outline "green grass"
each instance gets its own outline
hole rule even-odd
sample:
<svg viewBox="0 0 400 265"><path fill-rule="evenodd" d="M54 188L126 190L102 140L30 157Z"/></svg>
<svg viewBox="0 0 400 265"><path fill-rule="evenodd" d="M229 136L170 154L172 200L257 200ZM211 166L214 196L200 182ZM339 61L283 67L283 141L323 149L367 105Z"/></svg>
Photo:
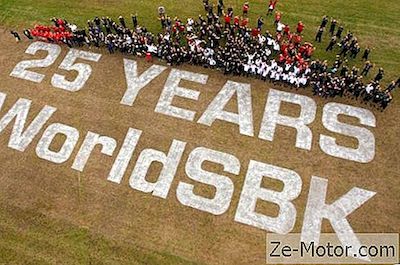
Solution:
<svg viewBox="0 0 400 265"><path fill-rule="evenodd" d="M357 36L362 47L370 46L374 49L371 55L371 59L376 65L369 77L373 76L376 72L378 67L384 67L386 74L383 83L387 83L399 77L398 69L400 69L400 50L398 46L400 42L400 1L392 0L377 1L373 0L354 0L350 1L344 0L323 1L317 0L280 0L276 9L283 12L283 22L290 25L293 30L298 21L302 20L306 25L305 40L313 40L315 32L324 14L337 19L345 26L345 32L350 29ZM37 23L48 23L50 16L63 17L84 27L87 20L96 16L109 16L115 18L122 15L129 19L131 13L137 13L140 24L145 26L154 32L158 32L160 27L157 17L157 7L161 5L165 6L168 14L172 17L177 16L181 18L193 17L203 13L202 0L182 0L178 1L164 0L102 0L59 1L49 0L0 0L0 25L22 28L31 26ZM251 9L250 14L252 25L255 25L257 17L261 14L265 15L267 0L255 0L250 2ZM332 62L336 53L326 53L324 50L330 37L325 36L323 43L316 45L317 49L314 58L326 59ZM241 12L242 0L225 0L226 6L233 6L236 11ZM273 32L272 18L268 17L265 27ZM350 66L355 64L362 68L360 58L349 62Z"/></svg>
<svg viewBox="0 0 400 265"><path fill-rule="evenodd" d="M170 254L146 249L135 245L130 242L123 245L91 232L87 227L78 227L52 218L31 210L26 210L16 207L6 206L3 202L0 207L0 255L0 264L172 264L195 264L191 262Z"/></svg>

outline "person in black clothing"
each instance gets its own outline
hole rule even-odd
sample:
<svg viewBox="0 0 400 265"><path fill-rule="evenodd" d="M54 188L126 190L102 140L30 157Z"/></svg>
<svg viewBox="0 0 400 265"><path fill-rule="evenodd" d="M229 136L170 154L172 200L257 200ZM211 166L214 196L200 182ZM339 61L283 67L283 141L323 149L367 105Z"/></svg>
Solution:
<svg viewBox="0 0 400 265"><path fill-rule="evenodd" d="M16 31L10 31L10 32L14 37L16 41L16 42L20 42L21 40L20 36L19 35Z"/></svg>
<svg viewBox="0 0 400 265"><path fill-rule="evenodd" d="M378 71L378 73L374 79L374 81L378 82L382 80L384 75L384 71L383 68L380 68Z"/></svg>
<svg viewBox="0 0 400 265"><path fill-rule="evenodd" d="M137 15L136 14L134 15L132 14L131 16L132 20L133 28L136 29L138 25Z"/></svg>
<svg viewBox="0 0 400 265"><path fill-rule="evenodd" d="M172 27L172 20L170 16L167 16L166 19L165 24L166 22L166 27L169 31Z"/></svg>
<svg viewBox="0 0 400 265"><path fill-rule="evenodd" d="M96 17L95 16L94 21L95 25L99 28L100 28L101 22L100 18Z"/></svg>
<svg viewBox="0 0 400 265"><path fill-rule="evenodd" d="M341 38L344 28L342 26L339 26L338 31L336 32L336 36L338 39L342 39Z"/></svg>
<svg viewBox="0 0 400 265"><path fill-rule="evenodd" d="M111 29L111 25L110 21L108 17L106 18L103 17L102 20L103 26L104 26L106 30L106 34L110 34L112 33Z"/></svg>
<svg viewBox="0 0 400 265"><path fill-rule="evenodd" d="M58 20L58 19L54 17L49 20L54 23L54 26L59 27Z"/></svg>
<svg viewBox="0 0 400 265"><path fill-rule="evenodd" d="M364 60L368 60L370 52L370 48L368 47L367 47L364 52L362 58Z"/></svg>
<svg viewBox="0 0 400 265"><path fill-rule="evenodd" d="M230 16L232 19L233 17L233 8L232 7L228 7L227 11L229 12L227 13L229 17Z"/></svg>
<svg viewBox="0 0 400 265"><path fill-rule="evenodd" d="M325 28L326 27L329 20L327 16L325 15L322 19L320 27L323 28Z"/></svg>
<svg viewBox="0 0 400 265"><path fill-rule="evenodd" d="M207 11L209 15L213 16L214 13L213 12L214 5L211 3L210 5L209 3L208 10Z"/></svg>
<svg viewBox="0 0 400 265"><path fill-rule="evenodd" d="M218 0L218 4L219 4L223 7L224 7L224 3L223 0Z"/></svg>
<svg viewBox="0 0 400 265"><path fill-rule="evenodd" d="M353 66L351 73L353 76L358 76L359 69L355 66Z"/></svg>
<svg viewBox="0 0 400 265"><path fill-rule="evenodd" d="M351 52L350 57L351 58L355 59L360 51L360 47L359 47L358 43L355 43L355 44L351 46L350 51Z"/></svg>
<svg viewBox="0 0 400 265"><path fill-rule="evenodd" d="M111 39L109 39L107 44L107 48L110 54L113 54L114 52L114 45L115 47L113 40Z"/></svg>
<svg viewBox="0 0 400 265"><path fill-rule="evenodd" d="M346 57L348 52L350 48L350 44L347 42L346 42L342 44L341 49L341 53L340 51L339 56L340 56L344 55L342 56Z"/></svg>
<svg viewBox="0 0 400 265"><path fill-rule="evenodd" d="M369 72L373 67L373 64L369 61L368 60L365 64L363 69L361 73L361 76L367 76Z"/></svg>
<svg viewBox="0 0 400 265"><path fill-rule="evenodd" d="M386 92L392 92L396 87L396 82L394 81L392 81L388 86L385 91Z"/></svg>
<svg viewBox="0 0 400 265"><path fill-rule="evenodd" d="M260 15L257 21L257 27L260 31L261 30L264 23L263 17L261 16Z"/></svg>
<svg viewBox="0 0 400 265"><path fill-rule="evenodd" d="M121 26L124 28L126 28L126 25L125 20L122 16L118 16L120 17L118 18Z"/></svg>
<svg viewBox="0 0 400 265"><path fill-rule="evenodd" d="M333 36L336 28L337 22L337 20L336 19L332 19L331 22L330 28L329 31L330 35Z"/></svg>
<svg viewBox="0 0 400 265"><path fill-rule="evenodd" d="M89 20L87 20L87 24L88 28L93 28L93 21Z"/></svg>
<svg viewBox="0 0 400 265"><path fill-rule="evenodd" d="M326 49L326 51L332 51L334 46L337 42L337 37L335 36L334 35L331 39L331 40Z"/></svg>
<svg viewBox="0 0 400 265"><path fill-rule="evenodd" d="M381 99L380 105L381 107L381 111L385 110L391 101L392 99L391 93L389 92L385 93L384 93Z"/></svg>
<svg viewBox="0 0 400 265"><path fill-rule="evenodd" d="M209 0L203 0L203 3L204 9L207 13L209 9Z"/></svg>
<svg viewBox="0 0 400 265"><path fill-rule="evenodd" d="M324 31L324 27L320 27L317 32L315 39L317 41L320 43L322 40L322 36Z"/></svg>
<svg viewBox="0 0 400 265"><path fill-rule="evenodd" d="M222 1L219 1L217 7L217 14L220 18L223 14L223 12L224 6Z"/></svg>
<svg viewBox="0 0 400 265"><path fill-rule="evenodd" d="M347 66L345 65L343 65L342 70L341 68L340 75L341 77L345 77L347 74L349 70Z"/></svg>
<svg viewBox="0 0 400 265"><path fill-rule="evenodd" d="M343 63L343 60L341 60L340 56L336 55L336 57L335 61L333 65L334 68L339 69Z"/></svg>
<svg viewBox="0 0 400 265"><path fill-rule="evenodd" d="M29 30L25 29L23 32L23 33L28 39L32 40L33 38Z"/></svg>
<svg viewBox="0 0 400 265"><path fill-rule="evenodd" d="M166 11L164 6L159 6L158 9L158 13L160 17L163 16L165 16Z"/></svg>
<svg viewBox="0 0 400 265"><path fill-rule="evenodd" d="M400 87L400 77L399 77L396 82L396 86L399 87Z"/></svg>
<svg viewBox="0 0 400 265"><path fill-rule="evenodd" d="M101 20L102 26L105 27L105 26L108 22L106 17L102 17Z"/></svg>

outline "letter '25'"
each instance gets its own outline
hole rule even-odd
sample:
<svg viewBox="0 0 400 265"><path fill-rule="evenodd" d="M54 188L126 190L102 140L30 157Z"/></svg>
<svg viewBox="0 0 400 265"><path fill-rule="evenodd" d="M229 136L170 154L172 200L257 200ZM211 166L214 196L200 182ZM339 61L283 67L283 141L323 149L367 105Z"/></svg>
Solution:
<svg viewBox="0 0 400 265"><path fill-rule="evenodd" d="M51 84L55 87L73 92L78 91L83 88L86 82L90 77L92 70L90 65L82 63L74 63L78 59L82 59L95 62L99 61L102 55L100 54L73 49L71 49L59 66L60 69L68 71L76 71L79 73L73 81L68 81L64 75L54 74L51 80ZM60 46L53 44L42 42L33 42L24 53L34 55L39 51L45 51L49 54L43 59L25 60L18 63L14 68L10 75L11 76L27 80L38 83L42 82L45 76L45 75L34 72L26 69L33 68L42 68L51 66L57 59L61 52Z"/></svg>

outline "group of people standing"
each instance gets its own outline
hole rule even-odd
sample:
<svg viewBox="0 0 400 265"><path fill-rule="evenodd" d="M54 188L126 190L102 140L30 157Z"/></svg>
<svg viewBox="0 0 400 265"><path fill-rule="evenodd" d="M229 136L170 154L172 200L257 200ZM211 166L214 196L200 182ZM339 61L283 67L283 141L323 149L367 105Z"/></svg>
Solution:
<svg viewBox="0 0 400 265"><path fill-rule="evenodd" d="M336 19L332 18L330 22L329 30L330 40L326 48L326 52L337 51L336 59L331 67L325 62L316 61L313 67L320 70L313 75L311 83L315 94L325 97L348 94L357 99L361 98L364 103L371 103L381 108L382 110L386 108L393 98L391 92L396 88L400 86L400 77L397 81L393 81L385 88L381 87L380 82L384 76L384 72L383 68L379 68L375 77L367 83L364 84L365 77L367 77L374 65L369 59L371 49L367 46L362 54L361 60L365 62L362 71L355 66L350 69L347 63L351 60L356 59L361 50L360 46L356 37L350 31L343 36L344 28ZM321 43L323 33L328 26L329 20L327 16L324 16L318 29L315 40Z"/></svg>
<svg viewBox="0 0 400 265"><path fill-rule="evenodd" d="M158 9L162 31L156 35L150 32L138 22L137 15L132 15L129 24L121 15L116 22L108 17L97 17L87 22L87 29L81 29L65 20L53 19L56 27L62 22L62 27L72 34L65 37L61 36L56 40L53 35L41 36L40 25L29 31L31 37L34 29L37 38L53 42L62 42L72 47L85 45L99 47L106 47L110 53L119 52L145 57L149 62L154 56L166 61L170 65L188 63L221 70L226 74L241 76L249 76L296 88L312 87L316 96L331 97L349 95L375 105L382 109L386 108L392 99L391 92L400 85L400 79L392 83L385 89L381 89L379 84L384 74L381 68L374 80L367 84L362 83L362 75L366 76L374 65L368 61L369 50L364 52L363 58L366 62L363 70L359 75L359 70L354 67L350 70L347 66L347 57L356 58L361 49L357 40L351 32L342 37L344 29L332 18L329 32L332 38L326 50L331 51L338 46L340 50L333 65L329 66L327 62L315 61L311 59L314 49L312 43L304 42L302 35L305 25L300 20L293 32L282 21L282 14L275 11L274 22L275 32L270 32L264 29L264 18L260 15L252 28L248 16L251 7L248 1L244 3L241 11L235 13L232 7L226 7L223 0L218 0L216 7L208 0L202 0L205 14L184 21L177 17L173 19L166 14L164 6ZM321 42L323 33L329 22L328 17L324 16L316 36L316 41ZM274 14L278 0L270 0L266 6L267 16Z"/></svg>

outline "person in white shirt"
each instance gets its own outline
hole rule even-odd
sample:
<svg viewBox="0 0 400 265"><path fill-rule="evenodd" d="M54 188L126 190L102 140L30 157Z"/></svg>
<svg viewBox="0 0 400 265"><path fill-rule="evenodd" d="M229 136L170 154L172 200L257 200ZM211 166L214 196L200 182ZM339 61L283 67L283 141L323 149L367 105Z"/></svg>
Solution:
<svg viewBox="0 0 400 265"><path fill-rule="evenodd" d="M279 33L281 33L285 27L285 24L284 24L280 22L278 22L276 27L276 31Z"/></svg>
<svg viewBox="0 0 400 265"><path fill-rule="evenodd" d="M244 71L246 76L249 76L250 70L250 65L248 64L244 64L243 67L244 67Z"/></svg>
<svg viewBox="0 0 400 265"><path fill-rule="evenodd" d="M374 88L373 84L371 83L369 83L365 88L365 90L369 95L371 92Z"/></svg>

